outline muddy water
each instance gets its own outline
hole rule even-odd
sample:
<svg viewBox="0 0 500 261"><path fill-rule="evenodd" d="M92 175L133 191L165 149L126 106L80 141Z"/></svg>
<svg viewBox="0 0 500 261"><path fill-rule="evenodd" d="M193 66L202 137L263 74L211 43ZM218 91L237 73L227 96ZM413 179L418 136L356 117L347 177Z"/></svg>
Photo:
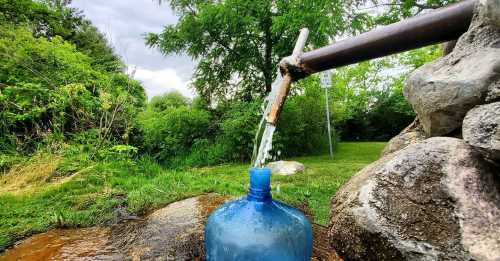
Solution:
<svg viewBox="0 0 500 261"><path fill-rule="evenodd" d="M0 261L21 260L31 261L40 260L187 260L201 260L203 256L203 237L204 225L209 214L228 198L211 194L187 199L173 203L147 216L142 220L128 221L109 227L99 227L79 229L57 229L33 236L21 242L11 249L0 255ZM328 248L327 239L327 228L314 224L314 260L337 260L335 253Z"/></svg>
<svg viewBox="0 0 500 261"><path fill-rule="evenodd" d="M58 229L36 235L24 241L13 249L8 251L2 256L0 256L0 261L15 260L24 260L28 261L43 260L97 260L114 256L118 252L109 243L110 228L87 228L89 229L69 230L64 230Z"/></svg>

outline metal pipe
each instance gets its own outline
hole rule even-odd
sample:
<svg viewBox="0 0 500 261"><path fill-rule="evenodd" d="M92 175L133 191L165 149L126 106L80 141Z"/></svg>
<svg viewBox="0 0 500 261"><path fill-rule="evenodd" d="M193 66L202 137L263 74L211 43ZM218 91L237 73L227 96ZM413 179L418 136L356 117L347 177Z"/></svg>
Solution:
<svg viewBox="0 0 500 261"><path fill-rule="evenodd" d="M338 42L328 46L304 53L300 57L295 69L286 68L292 73L295 81L310 74L359 62L417 48L429 45L457 39L459 37L468 30L473 14L475 0L467 0L459 3L435 10L429 13L421 15L396 23L378 28L351 38ZM285 62L284 67L294 66L295 65Z"/></svg>

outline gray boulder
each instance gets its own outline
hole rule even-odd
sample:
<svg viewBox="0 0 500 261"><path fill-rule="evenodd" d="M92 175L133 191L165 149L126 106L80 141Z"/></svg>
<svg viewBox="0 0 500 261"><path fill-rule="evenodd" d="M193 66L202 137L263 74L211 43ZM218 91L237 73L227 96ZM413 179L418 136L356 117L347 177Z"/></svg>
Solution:
<svg viewBox="0 0 500 261"><path fill-rule="evenodd" d="M487 157L496 160L500 159L500 102L493 103L479 106L469 111L464 120L462 130L464 140L470 145L478 149Z"/></svg>
<svg viewBox="0 0 500 261"><path fill-rule="evenodd" d="M480 0L481 4L485 7L486 12L486 16L489 20L490 23L500 28L500 0Z"/></svg>
<svg viewBox="0 0 500 261"><path fill-rule="evenodd" d="M475 106L499 98L500 92L500 34L499 27L492 25L486 17L486 5L478 5L469 31L460 37L453 51L449 54L423 66L416 70L408 79L403 93L418 115L424 130L428 136L440 136L449 134L461 127L462 121L467 112Z"/></svg>
<svg viewBox="0 0 500 261"><path fill-rule="evenodd" d="M275 161L277 162L272 162L266 165L269 169L270 168L272 173L274 174L286 176L293 175L299 173L301 173L305 171L305 167L302 163L295 161Z"/></svg>
<svg viewBox="0 0 500 261"><path fill-rule="evenodd" d="M400 150L412 144L414 144L426 139L425 133L422 128L419 122L418 117L413 123L406 128L399 134L391 139L387 144L381 154L381 157Z"/></svg>
<svg viewBox="0 0 500 261"><path fill-rule="evenodd" d="M436 137L414 144L396 153L390 154L365 168L340 189L333 199L329 235L331 245L345 260L500 260L500 185L497 174L499 170L484 160L482 156L460 139L443 137Z"/></svg>

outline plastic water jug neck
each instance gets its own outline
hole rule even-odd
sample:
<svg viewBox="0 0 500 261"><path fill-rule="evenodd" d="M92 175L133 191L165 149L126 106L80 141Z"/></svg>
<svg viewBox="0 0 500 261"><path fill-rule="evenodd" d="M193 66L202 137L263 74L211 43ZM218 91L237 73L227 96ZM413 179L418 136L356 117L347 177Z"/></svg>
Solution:
<svg viewBox="0 0 500 261"><path fill-rule="evenodd" d="M262 202L271 201L272 197L270 191L270 184L271 170L268 168L252 168L250 171L250 186L247 198L249 201L253 201Z"/></svg>

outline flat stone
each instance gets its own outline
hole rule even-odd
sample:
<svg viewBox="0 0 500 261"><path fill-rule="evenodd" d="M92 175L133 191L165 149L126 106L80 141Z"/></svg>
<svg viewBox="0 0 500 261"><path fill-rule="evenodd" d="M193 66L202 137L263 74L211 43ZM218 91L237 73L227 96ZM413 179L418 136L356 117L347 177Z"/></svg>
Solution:
<svg viewBox="0 0 500 261"><path fill-rule="evenodd" d="M443 137L435 137L409 146L397 152L390 154L366 167L341 188L333 199L329 235L332 248L336 249L340 256L348 260L500 260L500 181L498 177L499 169L486 160L470 146L460 139Z"/></svg>
<svg viewBox="0 0 500 261"><path fill-rule="evenodd" d="M275 161L277 162L272 162L266 165L269 169L270 168L272 173L274 174L286 176L293 175L299 173L301 173L305 171L305 167L302 163L295 161Z"/></svg>
<svg viewBox="0 0 500 261"><path fill-rule="evenodd" d="M204 225L211 211L223 202L228 198L212 194L187 199L169 204L167 207L155 211L142 221L134 222L130 222L124 226L117 226L112 229L112 233L110 239L116 247L126 256L130 257L134 260L192 260L198 258L203 257Z"/></svg>

